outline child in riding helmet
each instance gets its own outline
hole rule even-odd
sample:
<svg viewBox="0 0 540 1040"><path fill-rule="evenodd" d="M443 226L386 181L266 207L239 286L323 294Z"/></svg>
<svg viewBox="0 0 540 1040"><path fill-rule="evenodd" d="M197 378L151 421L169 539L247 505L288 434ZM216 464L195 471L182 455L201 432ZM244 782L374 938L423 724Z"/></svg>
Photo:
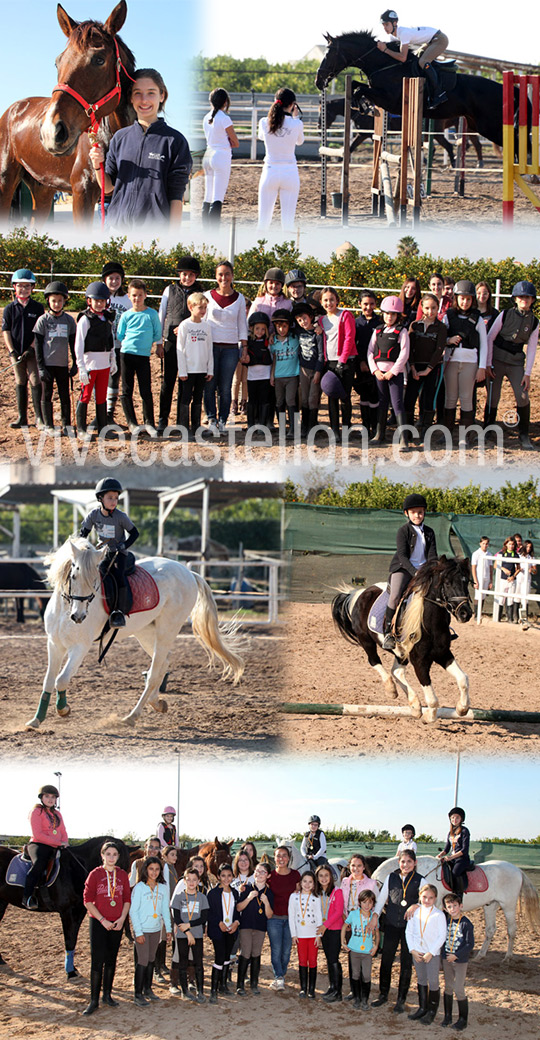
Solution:
<svg viewBox="0 0 540 1040"><path fill-rule="evenodd" d="M417 853L417 845L414 840L415 836L415 827L411 824L407 824L402 827L401 831L403 840L399 844L396 853L398 857L402 852L411 850Z"/></svg>
<svg viewBox="0 0 540 1040"><path fill-rule="evenodd" d="M269 331L270 319L265 312L254 311L248 319L248 341L242 352L240 363L247 368L247 389L248 397L247 416L248 428L257 425L267 426L269 421L270 389L270 378L272 366L272 355L269 348Z"/></svg>
<svg viewBox="0 0 540 1040"><path fill-rule="evenodd" d="M318 815L312 815L309 819L308 823L309 829L305 834L301 846L301 853L307 859L311 869L313 869L326 861L326 838L324 832L320 829L321 820Z"/></svg>
<svg viewBox="0 0 540 1040"><path fill-rule="evenodd" d="M379 398L377 429L371 444L384 444L389 403L391 402L395 414L399 429L405 424L403 405L404 372L409 355L410 345L409 334L402 324L403 305L399 296L390 296L383 299L380 307L384 321L383 327L374 330L369 344L367 357L369 368L376 378ZM406 441L400 429L400 444L406 447Z"/></svg>
<svg viewBox="0 0 540 1040"><path fill-rule="evenodd" d="M457 895L462 896L467 886L467 871L474 871L474 864L469 857L470 831L464 826L465 812L461 807L454 807L449 812L450 828L444 849L436 857L449 865L452 873L452 888Z"/></svg>
<svg viewBox="0 0 540 1040"><path fill-rule="evenodd" d="M305 302L307 298L307 294L306 290L307 282L306 275L302 269L292 269L287 272L285 279L285 295L292 301L293 305L301 302Z"/></svg>
<svg viewBox="0 0 540 1040"><path fill-rule="evenodd" d="M274 310L279 309L292 310L292 300L286 297L283 293L283 289L285 281L285 275L282 269L276 268L271 268L266 271L261 288L249 311L248 317L255 312L259 312L266 313L270 320L270 331L274 332L272 321Z"/></svg>
<svg viewBox="0 0 540 1040"><path fill-rule="evenodd" d="M120 378L120 354L121 344L117 337L118 324L123 312L132 308L132 302L125 289L125 273L123 265L118 261L109 261L104 264L101 277L110 292L109 307L114 314L114 320L112 328L117 368L114 374L110 374L107 395L107 423L114 423L114 413L119 394Z"/></svg>
<svg viewBox="0 0 540 1040"><path fill-rule="evenodd" d="M110 291L103 281L94 281L86 289L86 310L79 315L75 343L75 353L82 388L76 411L77 432L80 436L85 437L87 430L87 411L93 390L95 393L97 427L100 432L107 425L107 392L110 374L117 371L112 325L114 320L114 313L107 309L110 299Z"/></svg>
<svg viewBox="0 0 540 1040"><path fill-rule="evenodd" d="M445 392L445 401L444 422L451 433L455 422L457 401L461 406L461 422L464 427L468 427L474 422L475 416L473 409L473 391L475 383L484 380L487 360L487 339L485 323L476 306L475 285L469 280L465 279L457 282L454 288L455 305L446 312L445 319L448 325L448 333L444 372Z"/></svg>
<svg viewBox="0 0 540 1040"><path fill-rule="evenodd" d="M406 27L398 26L398 14L393 10L386 10L381 16L381 22L386 33L395 41L399 42L399 50L390 49L385 41L377 42L377 47L389 57L403 63L407 60L409 49L419 54L418 65L427 79L430 98L428 108L434 109L447 100L447 94L442 88L437 72L433 67L432 62L447 50L449 41L447 36L439 30L427 26Z"/></svg>
<svg viewBox="0 0 540 1040"><path fill-rule="evenodd" d="M360 398L360 407L362 423L368 432L369 436L375 435L378 409L378 400L377 379L370 370L367 358L367 352L374 330L383 326L382 316L375 312L377 305L377 298L371 290L363 290L360 295L360 313L355 322L356 328L355 336L357 352L354 387Z"/></svg>
<svg viewBox="0 0 540 1040"><path fill-rule="evenodd" d="M157 828L157 836L159 839L162 847L172 846L179 847L177 831L175 824L176 810L171 806L166 806L162 814L162 819Z"/></svg>
<svg viewBox="0 0 540 1040"><path fill-rule="evenodd" d="M409 362L410 370L404 400L404 408L408 426L414 423L414 413L416 401L420 396L420 434L419 443L423 443L425 433L433 422L437 392L442 380L441 367L447 339L447 327L438 317L438 299L432 294L425 294L421 301L423 315L421 321L414 321L409 328L410 344Z"/></svg>
<svg viewBox="0 0 540 1040"><path fill-rule="evenodd" d="M294 303L292 313L299 328L300 360L299 392L302 421L301 428L301 437L306 437L311 429L317 425L321 391L321 378L325 362L324 356L325 336L316 319L313 307L305 300Z"/></svg>
<svg viewBox="0 0 540 1040"><path fill-rule="evenodd" d="M34 328L37 365L42 384L42 410L46 429L54 429L52 398L53 388L56 381L61 408L62 432L67 435L71 427L71 415L69 385L71 363L76 368L74 349L77 327L74 318L63 310L70 295L66 286L62 281L51 281L43 292L48 304L48 310L38 318Z"/></svg>
<svg viewBox="0 0 540 1040"><path fill-rule="evenodd" d="M57 788L52 785L44 785L40 790L38 796L40 803L36 805L30 814L31 836L28 846L28 853L32 861L32 865L26 877L22 905L26 908L32 910L38 910L38 904L33 892L41 883L47 867L57 849L68 846L68 837L62 816L56 805L59 794Z"/></svg>
<svg viewBox="0 0 540 1040"><path fill-rule="evenodd" d="M95 493L100 505L88 513L80 528L80 536L86 538L94 527L98 535L98 547L108 546L107 556L101 566L107 574L113 565L118 588L117 608L110 613L109 623L112 628L124 627L126 623L125 616L127 611L129 592L125 576L125 570L127 559L127 551L139 536L139 532L129 517L117 508L118 498L123 489L119 481L114 478L108 477L100 480L96 486Z"/></svg>
<svg viewBox="0 0 540 1040"><path fill-rule="evenodd" d="M539 322L532 310L536 299L536 289L533 283L526 281L521 281L515 284L512 291L515 306L504 311L496 318L489 331L487 365L488 369L493 369L493 380L490 406L487 418L488 425L495 421L503 380L507 378L513 389L519 419L518 430L521 446L527 450L533 447L529 437L530 409L529 391L531 374L535 358L538 340Z"/></svg>
<svg viewBox="0 0 540 1040"><path fill-rule="evenodd" d="M420 494L412 493L405 498L403 508L408 521L397 531L397 550L391 562L389 580L390 592L383 625L384 639L382 645L384 650L394 650L397 641L391 630L394 614L406 587L420 566L429 561L434 561L438 559L436 546L435 531L423 523L427 506L426 499Z"/></svg>
<svg viewBox="0 0 540 1040"><path fill-rule="evenodd" d="M11 428L18 429L27 426L28 383L30 383L33 407L38 429L43 426L41 403L42 391L35 353L33 348L35 323L44 312L43 306L38 302L30 299L36 280L30 269L18 269L12 276L11 280L13 299L5 308L3 314L2 328L15 376L18 418L10 424Z"/></svg>

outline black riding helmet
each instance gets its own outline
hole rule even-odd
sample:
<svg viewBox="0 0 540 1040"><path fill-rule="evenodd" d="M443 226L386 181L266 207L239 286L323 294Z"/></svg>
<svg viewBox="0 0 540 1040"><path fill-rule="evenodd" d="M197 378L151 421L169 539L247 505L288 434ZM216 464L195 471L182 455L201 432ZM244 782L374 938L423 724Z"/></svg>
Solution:
<svg viewBox="0 0 540 1040"><path fill-rule="evenodd" d="M283 285L285 284L286 278L283 270L276 267L267 270L264 276L263 282L271 281L275 281L279 282Z"/></svg>
<svg viewBox="0 0 540 1040"><path fill-rule="evenodd" d="M415 829L413 825L409 823L406 823L401 829L402 834L405 830L409 830L412 832L412 836L414 839L415 835Z"/></svg>
<svg viewBox="0 0 540 1040"><path fill-rule="evenodd" d="M64 282L58 281L51 281L46 287L44 291L44 295L47 299L51 295L56 294L64 296L65 300L69 298L69 292Z"/></svg>
<svg viewBox="0 0 540 1040"><path fill-rule="evenodd" d="M321 820L319 816L315 814L311 815L308 821L308 824L315 823L317 823L320 827Z"/></svg>
<svg viewBox="0 0 540 1040"><path fill-rule="evenodd" d="M291 312L294 318L302 314L307 314L313 319L315 315L314 307L307 301L306 300L293 304L292 312Z"/></svg>
<svg viewBox="0 0 540 1040"><path fill-rule="evenodd" d="M272 320L274 324L280 321L285 321L289 324L289 328L293 323L293 317L291 311L285 308L276 308L272 316Z"/></svg>
<svg viewBox="0 0 540 1040"><path fill-rule="evenodd" d="M49 794L54 795L58 800L59 796L59 791L55 786L48 784L42 786L38 794L38 798L41 800L44 794Z"/></svg>
<svg viewBox="0 0 540 1040"><path fill-rule="evenodd" d="M123 282L125 279L125 271L123 266L121 262L117 261L109 261L103 265L101 277L105 279L108 275L116 273L120 274Z"/></svg>
<svg viewBox="0 0 540 1040"><path fill-rule="evenodd" d="M383 12L380 19L381 23L390 22L398 22L398 14L392 9L388 9Z"/></svg>
<svg viewBox="0 0 540 1040"><path fill-rule="evenodd" d="M405 499L403 505L403 511L407 512L409 510L415 508L423 508L427 511L427 503L425 498L423 495L416 493L410 493Z"/></svg>
<svg viewBox="0 0 540 1040"><path fill-rule="evenodd" d="M103 281L95 281L90 283L85 292L85 297L95 299L109 301L110 297L110 291Z"/></svg>
<svg viewBox="0 0 540 1040"><path fill-rule="evenodd" d="M512 297L521 296L531 296L536 300L536 289L533 283L528 281L520 281L513 286L512 293Z"/></svg>
<svg viewBox="0 0 540 1040"><path fill-rule="evenodd" d="M458 806L451 809L448 814L449 818L453 815L456 814L460 815L462 824L464 823L466 814L463 808Z"/></svg>
<svg viewBox="0 0 540 1040"><path fill-rule="evenodd" d="M248 321L248 327L253 328L257 324L264 324L268 330L269 329L270 321L269 317L266 313L259 311L255 311L249 316Z"/></svg>
<svg viewBox="0 0 540 1040"><path fill-rule="evenodd" d="M454 295L469 295L476 299L476 288L473 282L467 279L463 279L454 284Z"/></svg>
<svg viewBox="0 0 540 1040"><path fill-rule="evenodd" d="M95 491L96 498L101 501L105 493L111 491L115 491L120 494L123 490L121 483L115 478L111 477L107 477L101 479L96 486Z"/></svg>
<svg viewBox="0 0 540 1040"><path fill-rule="evenodd" d="M189 271L199 275L201 274L201 269L199 261L195 257L188 255L179 258L176 265L178 272L183 271Z"/></svg>

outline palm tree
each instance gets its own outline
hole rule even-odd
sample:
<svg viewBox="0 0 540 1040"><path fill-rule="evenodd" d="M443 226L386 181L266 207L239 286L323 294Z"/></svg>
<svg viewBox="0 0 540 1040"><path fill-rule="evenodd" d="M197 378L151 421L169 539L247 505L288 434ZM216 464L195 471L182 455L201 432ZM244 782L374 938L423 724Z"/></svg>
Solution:
<svg viewBox="0 0 540 1040"><path fill-rule="evenodd" d="M408 235L401 238L398 243L397 250L397 258L404 259L415 256L418 256L420 251L417 243L413 236Z"/></svg>

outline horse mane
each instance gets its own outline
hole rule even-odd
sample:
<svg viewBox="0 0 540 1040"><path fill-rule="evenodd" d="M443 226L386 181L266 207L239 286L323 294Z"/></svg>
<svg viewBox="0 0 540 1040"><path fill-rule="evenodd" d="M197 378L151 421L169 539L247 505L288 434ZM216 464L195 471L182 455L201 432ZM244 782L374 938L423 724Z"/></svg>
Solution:
<svg viewBox="0 0 540 1040"><path fill-rule="evenodd" d="M334 42L357 42L364 41L373 43L374 46L377 41L373 33L369 30L355 30L353 31L347 32L331 37Z"/></svg>
<svg viewBox="0 0 540 1040"><path fill-rule="evenodd" d="M405 611L399 637L399 643L403 650L408 655L412 647L421 639L425 599L432 588L439 589L445 580L453 578L456 573L462 569L463 560L458 558L450 559L443 555L438 561L427 562L421 566L405 590L404 596L413 595Z"/></svg>
<svg viewBox="0 0 540 1040"><path fill-rule="evenodd" d="M47 569L47 580L50 586L61 591L65 591L67 587L73 559L71 552L72 544L81 549L91 549L93 553L87 553L81 560L81 570L83 578L91 582L94 578L93 557L94 548L86 538L78 537L71 537L55 552L50 554L43 559Z"/></svg>
<svg viewBox="0 0 540 1040"><path fill-rule="evenodd" d="M129 78L135 72L136 62L134 54L127 46L119 35L114 35L107 31L103 23L93 20L87 20L75 26L69 37L69 41L81 54L89 47L110 44L116 39L119 49L121 61L129 76L127 76L121 67L120 71L121 96L118 108L123 116L129 118L130 103L129 98L131 82ZM133 122L133 114L130 121Z"/></svg>

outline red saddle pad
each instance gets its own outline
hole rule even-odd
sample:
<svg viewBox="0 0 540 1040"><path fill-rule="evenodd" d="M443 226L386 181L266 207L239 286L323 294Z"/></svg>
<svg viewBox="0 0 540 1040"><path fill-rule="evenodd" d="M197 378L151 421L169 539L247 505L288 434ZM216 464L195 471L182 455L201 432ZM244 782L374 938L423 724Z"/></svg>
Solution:
<svg viewBox="0 0 540 1040"><path fill-rule="evenodd" d="M150 573L141 566L137 565L133 574L129 575L127 579L133 596L133 603L130 614L152 610L159 604L159 592L156 584ZM109 607L107 603L102 581L102 599L106 614L110 613Z"/></svg>
<svg viewBox="0 0 540 1040"><path fill-rule="evenodd" d="M465 891L466 893L481 892L487 891L488 887L488 880L484 871L480 866L476 866L473 871L468 871L467 874L468 883ZM448 891L453 890L448 886L443 877L442 881L443 887Z"/></svg>

